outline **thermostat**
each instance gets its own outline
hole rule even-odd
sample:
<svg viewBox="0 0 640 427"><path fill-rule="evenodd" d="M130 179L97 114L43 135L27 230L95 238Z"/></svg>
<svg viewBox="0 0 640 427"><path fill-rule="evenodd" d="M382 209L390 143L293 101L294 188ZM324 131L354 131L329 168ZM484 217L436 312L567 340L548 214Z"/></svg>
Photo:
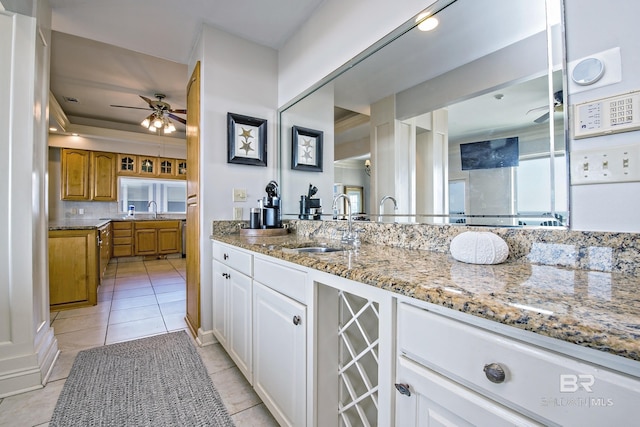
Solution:
<svg viewBox="0 0 640 427"><path fill-rule="evenodd" d="M640 91L634 91L629 93L574 105L574 123L573 134L575 139L598 136L614 133L631 131L640 129Z"/></svg>

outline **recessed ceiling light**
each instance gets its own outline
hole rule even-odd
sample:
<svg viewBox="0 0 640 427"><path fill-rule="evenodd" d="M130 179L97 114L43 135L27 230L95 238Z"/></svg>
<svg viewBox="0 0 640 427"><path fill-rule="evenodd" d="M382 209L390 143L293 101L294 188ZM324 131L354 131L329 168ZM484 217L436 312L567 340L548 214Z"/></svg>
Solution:
<svg viewBox="0 0 640 427"><path fill-rule="evenodd" d="M430 31L434 29L439 25L439 21L433 16L427 18L428 14L421 14L417 17L415 22L419 23L417 28L422 31Z"/></svg>
<svg viewBox="0 0 640 427"><path fill-rule="evenodd" d="M65 102L74 103L79 103L79 100L77 98L64 96L63 99Z"/></svg>
<svg viewBox="0 0 640 427"><path fill-rule="evenodd" d="M54 132L56 132L58 129L55 127L51 127L50 126L49 131Z"/></svg>

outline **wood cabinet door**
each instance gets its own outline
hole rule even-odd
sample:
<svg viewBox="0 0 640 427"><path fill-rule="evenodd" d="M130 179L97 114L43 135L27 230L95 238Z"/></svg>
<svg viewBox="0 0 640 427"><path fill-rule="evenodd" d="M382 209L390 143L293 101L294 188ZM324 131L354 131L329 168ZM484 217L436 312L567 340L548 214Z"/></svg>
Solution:
<svg viewBox="0 0 640 427"><path fill-rule="evenodd" d="M90 200L91 195L89 181L90 159L90 152L84 150L66 149L62 149L61 158L61 200Z"/></svg>
<svg viewBox="0 0 640 427"><path fill-rule="evenodd" d="M49 299L51 307L60 306L70 306L95 305L97 301L98 267L98 243L96 230L66 230L49 232L48 246L49 254Z"/></svg>
<svg viewBox="0 0 640 427"><path fill-rule="evenodd" d="M92 195L92 200L99 201L117 201L117 189L116 166L117 158L114 153L100 152L91 152L91 173Z"/></svg>
<svg viewBox="0 0 640 427"><path fill-rule="evenodd" d="M157 229L136 229L134 235L134 251L135 255L154 255L158 253L157 240Z"/></svg>
<svg viewBox="0 0 640 427"><path fill-rule="evenodd" d="M137 175L138 169L138 159L136 155L126 154L117 154L117 175Z"/></svg>
<svg viewBox="0 0 640 427"><path fill-rule="evenodd" d="M253 322L254 388L279 423L284 426L298 426L305 425L306 401L306 307L299 303L253 280Z"/></svg>
<svg viewBox="0 0 640 427"><path fill-rule="evenodd" d="M138 156L138 176L158 176L158 158L149 156Z"/></svg>
<svg viewBox="0 0 640 427"><path fill-rule="evenodd" d="M165 228L158 229L157 234L157 246L159 254L166 254L177 253L181 252L181 242L179 224L175 228L163 229Z"/></svg>

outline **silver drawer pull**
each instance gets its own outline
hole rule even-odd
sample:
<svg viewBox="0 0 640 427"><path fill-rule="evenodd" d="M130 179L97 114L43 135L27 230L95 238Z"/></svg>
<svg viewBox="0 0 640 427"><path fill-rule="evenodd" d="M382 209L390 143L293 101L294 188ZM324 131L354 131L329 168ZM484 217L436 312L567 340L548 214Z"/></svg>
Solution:
<svg viewBox="0 0 640 427"><path fill-rule="evenodd" d="M225 253L223 255L223 259L226 260L229 258L229 255Z"/></svg>
<svg viewBox="0 0 640 427"><path fill-rule="evenodd" d="M399 393L406 396L411 396L410 388L408 384L404 384L396 383L395 386Z"/></svg>
<svg viewBox="0 0 640 427"><path fill-rule="evenodd" d="M491 363L484 366L483 372L484 371L487 378L490 381L494 383L501 383L505 381L506 375L504 370L499 364L495 363Z"/></svg>
<svg viewBox="0 0 640 427"><path fill-rule="evenodd" d="M293 318L293 324L296 325L296 326L301 324L301 317L296 315L294 315Z"/></svg>

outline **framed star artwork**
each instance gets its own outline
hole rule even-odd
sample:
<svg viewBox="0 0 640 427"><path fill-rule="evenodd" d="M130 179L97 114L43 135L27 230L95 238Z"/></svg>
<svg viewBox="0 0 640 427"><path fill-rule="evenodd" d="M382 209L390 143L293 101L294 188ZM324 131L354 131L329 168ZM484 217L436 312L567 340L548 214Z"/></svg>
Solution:
<svg viewBox="0 0 640 427"><path fill-rule="evenodd" d="M228 163L261 166L267 166L267 120L231 113L227 113Z"/></svg>
<svg viewBox="0 0 640 427"><path fill-rule="evenodd" d="M291 168L297 170L322 172L323 168L322 159L323 161L323 132L321 131L296 126L292 126L292 163Z"/></svg>

